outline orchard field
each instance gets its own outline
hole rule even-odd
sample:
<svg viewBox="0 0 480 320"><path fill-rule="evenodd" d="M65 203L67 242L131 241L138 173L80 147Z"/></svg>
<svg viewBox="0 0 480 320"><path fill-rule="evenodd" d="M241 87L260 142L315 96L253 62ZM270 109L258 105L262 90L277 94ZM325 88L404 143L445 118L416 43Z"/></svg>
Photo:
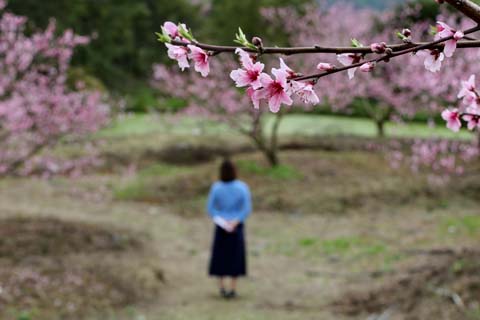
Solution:
<svg viewBox="0 0 480 320"><path fill-rule="evenodd" d="M57 177L48 180L36 178L10 178L2 180L0 206L3 224L19 231L0 241L3 260L0 277L13 268L24 291L18 295L12 292L10 302L2 300L2 319L326 319L363 319L387 316L391 319L428 319L432 316L450 319L478 319L480 309L476 302L480 289L478 241L480 230L478 211L478 174L460 182L452 181L445 185L433 186L427 182L428 171L414 174L407 168L393 169L382 152L349 147L367 141L371 129L364 121L321 116L302 133L303 122L314 120L292 115L281 130L281 141L312 141L310 147L281 151L282 164L275 169L268 168L259 154L247 148L235 156L242 178L251 185L254 198L254 212L248 224L249 277L240 283L240 298L234 302L218 299L214 281L206 276L212 226L203 208L210 182L215 180L219 158L214 148L240 150L247 143L226 128L201 129L204 123L190 119L173 122L171 129L155 117L134 117L121 120L95 137L106 160L102 166L75 180ZM79 152L76 146L63 145L55 151L64 155ZM334 124L340 135L325 136L323 129ZM427 133L430 129L416 124L412 130ZM408 135L409 127L391 126L403 134ZM63 290L59 279L70 285ZM445 129L437 129L440 134L450 134ZM383 144L387 139L369 143ZM332 151L331 145L342 147ZM461 306L455 295L461 296Z"/></svg>
<svg viewBox="0 0 480 320"><path fill-rule="evenodd" d="M480 91L477 86L480 68L480 0L101 0L0 0L0 320L480 320ZM206 274L210 258L243 272L244 251L241 228L229 235L221 233L212 248L214 221L228 232L235 230L250 207L250 193L254 209L246 222L248 276L227 288ZM251 191L240 183L211 184L235 180L235 170ZM238 275L232 269L214 274Z"/></svg>

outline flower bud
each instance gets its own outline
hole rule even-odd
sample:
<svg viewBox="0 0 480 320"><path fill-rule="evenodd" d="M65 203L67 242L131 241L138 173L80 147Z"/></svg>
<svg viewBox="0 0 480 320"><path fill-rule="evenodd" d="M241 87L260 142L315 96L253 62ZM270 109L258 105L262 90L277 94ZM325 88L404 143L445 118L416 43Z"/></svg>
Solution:
<svg viewBox="0 0 480 320"><path fill-rule="evenodd" d="M257 47L263 47L263 42L261 38L257 37L253 37L252 40L252 44L256 46Z"/></svg>
<svg viewBox="0 0 480 320"><path fill-rule="evenodd" d="M370 45L372 52L382 54L380 53L384 53L387 48L385 41L380 43L374 43Z"/></svg>
<svg viewBox="0 0 480 320"><path fill-rule="evenodd" d="M329 63L324 63L322 62L317 65L317 69L321 71L331 71L335 69L335 66Z"/></svg>
<svg viewBox="0 0 480 320"><path fill-rule="evenodd" d="M410 37L411 35L411 30L407 28L405 28L402 30L402 34L406 37Z"/></svg>
<svg viewBox="0 0 480 320"><path fill-rule="evenodd" d="M367 62L360 66L360 71L365 72L371 72L375 67L375 63L373 62Z"/></svg>

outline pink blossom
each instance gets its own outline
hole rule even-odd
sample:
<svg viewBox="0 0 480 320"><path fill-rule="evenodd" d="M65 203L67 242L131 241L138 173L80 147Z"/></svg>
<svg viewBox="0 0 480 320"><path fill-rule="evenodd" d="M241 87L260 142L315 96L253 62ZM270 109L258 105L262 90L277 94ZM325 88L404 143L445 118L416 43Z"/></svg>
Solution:
<svg viewBox="0 0 480 320"><path fill-rule="evenodd" d="M329 63L325 63L321 62L322 63L318 63L317 68L318 70L323 71L331 71L335 69L335 67L334 65Z"/></svg>
<svg viewBox="0 0 480 320"><path fill-rule="evenodd" d="M362 58L362 56L358 54L348 53L344 53L346 54L341 54L337 55L337 59L341 64L345 66L349 66L360 62ZM348 73L349 79L353 78L357 69L356 67L354 68L348 69Z"/></svg>
<svg viewBox="0 0 480 320"><path fill-rule="evenodd" d="M454 109L445 109L442 113L441 115L443 119L447 122L447 128L451 129L452 131L457 132L459 131L461 127L460 115L457 108Z"/></svg>
<svg viewBox="0 0 480 320"><path fill-rule="evenodd" d="M273 68L272 72L275 77L274 81L269 75L264 73L260 75L260 80L262 84L263 88L255 91L252 99L254 102L263 99L267 99L268 101L269 109L273 112L278 112L282 103L287 105L291 105L293 101L287 92L288 85L287 84L287 79L288 73L283 69L277 69Z"/></svg>
<svg viewBox="0 0 480 320"><path fill-rule="evenodd" d="M291 81L290 83L292 88L293 92L299 96L301 100L305 103L317 104L319 103L319 99L315 92L313 88L313 84L310 82Z"/></svg>
<svg viewBox="0 0 480 320"><path fill-rule="evenodd" d="M430 71L435 73L441 69L441 65L443 60L444 60L444 54L438 50L434 49L435 50L424 50L417 52L417 55L425 57L424 64L425 68Z"/></svg>
<svg viewBox="0 0 480 320"><path fill-rule="evenodd" d="M0 10L2 10L6 7L6 3L7 4L5 0L0 0Z"/></svg>
<svg viewBox="0 0 480 320"><path fill-rule="evenodd" d="M279 58L280 62L280 69L287 73L287 79L289 78L293 78L298 75L286 64L282 58Z"/></svg>
<svg viewBox="0 0 480 320"><path fill-rule="evenodd" d="M444 51L445 56L448 57L452 57L452 56L456 49L457 43L458 40L463 39L464 35L462 31L457 31L449 26L445 23L437 21L437 32L435 36L435 40L439 40L440 39L449 37L453 37L454 38L445 42Z"/></svg>
<svg viewBox="0 0 480 320"><path fill-rule="evenodd" d="M189 68L188 55L188 49L182 46L178 46L172 45L168 43L164 43L168 49L168 53L167 51L169 58L170 58L177 61L179 66L183 72L184 68Z"/></svg>
<svg viewBox="0 0 480 320"><path fill-rule="evenodd" d="M51 22L45 30L40 30L31 35L25 33L26 18L9 13L2 13L0 19L0 68L2 72L0 79L0 128L2 128L2 148L0 148L0 175L11 172L22 174L28 174L34 171L45 172L44 160L48 152L37 155L35 150L47 149L65 139L77 137L96 131L107 122L109 107L103 103L101 94L79 86L74 89L67 84L67 75L75 46L87 44L90 38L76 35L72 30L65 30L61 35L56 36L55 23ZM71 168L78 168L79 164L72 164Z"/></svg>
<svg viewBox="0 0 480 320"><path fill-rule="evenodd" d="M202 77L206 77L209 73L210 70L209 65L209 55L202 49L196 46L192 45L187 45L190 50L189 58L193 60L195 65L194 66L195 70L200 73Z"/></svg>
<svg viewBox="0 0 480 320"><path fill-rule="evenodd" d="M177 38L175 37L180 37L180 34L179 34L177 25L172 22L168 21L164 23L163 28L169 36L173 39Z"/></svg>
<svg viewBox="0 0 480 320"><path fill-rule="evenodd" d="M480 115L472 115L468 114L470 115L463 115L463 121L464 119L467 123L467 126L469 130L473 130L478 127L479 129L480 127Z"/></svg>
<svg viewBox="0 0 480 320"><path fill-rule="evenodd" d="M264 64L259 62L253 63L253 62L249 54L242 49L238 48L235 52L240 55L240 60L243 68L241 68L234 70L230 73L230 77L235 81L237 87L243 87L251 85L253 89L257 89L261 87L260 76L264 68Z"/></svg>
<svg viewBox="0 0 480 320"><path fill-rule="evenodd" d="M478 98L476 92L475 77L476 76L472 74L467 81L462 81L461 84L461 89L457 97L460 98L458 99L463 98L463 103L467 105L476 105L477 103Z"/></svg>
<svg viewBox="0 0 480 320"><path fill-rule="evenodd" d="M375 63L371 62L367 62L360 66L360 71L365 72L371 72L375 67Z"/></svg>

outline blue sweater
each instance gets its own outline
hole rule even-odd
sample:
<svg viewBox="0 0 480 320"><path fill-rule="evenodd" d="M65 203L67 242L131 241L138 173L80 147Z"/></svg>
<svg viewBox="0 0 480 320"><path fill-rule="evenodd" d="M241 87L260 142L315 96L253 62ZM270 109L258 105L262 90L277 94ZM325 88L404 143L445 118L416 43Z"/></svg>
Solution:
<svg viewBox="0 0 480 320"><path fill-rule="evenodd" d="M211 217L219 216L228 221L236 220L244 222L252 210L250 191L248 185L238 179L230 182L225 182L217 181L212 186L208 197L207 210Z"/></svg>

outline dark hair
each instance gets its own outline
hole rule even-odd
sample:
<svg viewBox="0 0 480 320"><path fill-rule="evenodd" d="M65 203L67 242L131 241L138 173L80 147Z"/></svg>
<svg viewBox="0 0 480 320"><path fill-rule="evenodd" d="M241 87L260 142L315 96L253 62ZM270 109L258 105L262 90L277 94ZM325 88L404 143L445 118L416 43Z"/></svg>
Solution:
<svg viewBox="0 0 480 320"><path fill-rule="evenodd" d="M224 182L229 182L235 180L237 177L236 169L234 164L228 159L225 159L222 163L220 167L220 180Z"/></svg>

